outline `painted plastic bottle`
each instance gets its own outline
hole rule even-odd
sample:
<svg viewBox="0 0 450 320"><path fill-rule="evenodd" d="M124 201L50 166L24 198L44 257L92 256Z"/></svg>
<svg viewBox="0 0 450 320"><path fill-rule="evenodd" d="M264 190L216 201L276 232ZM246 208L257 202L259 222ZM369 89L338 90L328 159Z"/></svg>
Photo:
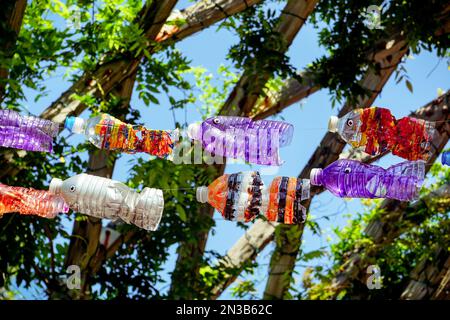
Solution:
<svg viewBox="0 0 450 320"><path fill-rule="evenodd" d="M128 153L144 152L162 158L167 158L172 156L174 145L174 141L178 140L179 130L166 131L162 130L151 130L141 126L135 126L123 122L107 114L103 114L86 120L78 117L67 117L65 124L65 128L75 133L85 135L92 144L101 149L112 150Z"/></svg>
<svg viewBox="0 0 450 320"><path fill-rule="evenodd" d="M298 224L306 222L306 209L302 204L303 201L310 198L310 181L307 179L300 179L292 177L277 177L273 179L268 190L269 196L269 206L265 217L270 221L274 221L286 224Z"/></svg>
<svg viewBox="0 0 450 320"><path fill-rule="evenodd" d="M295 224L304 222L306 213L306 209L301 205L301 201L309 198L309 180L301 180L296 178L280 177L275 178L269 189L266 188L258 172L246 172L244 173L226 174L218 178L207 187L201 187L197 188L197 200L202 203L208 203L219 211L226 220L233 220L247 222L254 220L258 215L263 215L270 221L288 224Z"/></svg>
<svg viewBox="0 0 450 320"><path fill-rule="evenodd" d="M294 129L293 125L282 121L260 120L255 121L246 117L222 116L219 116L207 119L201 123L194 123L188 126L188 136L192 139L201 142L204 149L212 154L225 157L245 160L246 162L267 165L280 165L284 162L280 159L279 152L279 148L291 144Z"/></svg>
<svg viewBox="0 0 450 320"><path fill-rule="evenodd" d="M350 112L341 118L333 116L330 118L328 126L330 132L337 132L342 138L345 141L355 148L363 147L365 152L371 155L378 155L390 151L395 155L411 161L420 160L428 160L430 153L430 148L435 129L433 123L410 117L406 117L396 120L388 109L375 107L364 109L357 109Z"/></svg>
<svg viewBox="0 0 450 320"><path fill-rule="evenodd" d="M59 125L54 122L32 116L24 116L13 110L0 110L0 146L32 151L52 152L53 146L53 138L59 133Z"/></svg>
<svg viewBox="0 0 450 320"><path fill-rule="evenodd" d="M25 215L35 215L47 218L54 218L59 213L66 213L69 211L69 207L61 196L55 195L47 191L37 190L31 188L15 187L0 184L0 216L6 213L19 213Z"/></svg>
<svg viewBox="0 0 450 320"><path fill-rule="evenodd" d="M418 198L420 188L423 184L425 172L425 163L422 161L416 161L412 162L408 161L397 164L385 169L375 165L371 165L352 160L341 159L334 162L324 169L316 168L311 170L310 179L312 185L323 186L332 193L338 197L359 198L389 198L404 201L410 201Z"/></svg>
<svg viewBox="0 0 450 320"><path fill-rule="evenodd" d="M70 208L78 212L100 218L114 219L121 218L124 222L133 224L141 228L152 231L156 230L160 222L164 206L163 194L161 190L150 188L145 188L139 193L120 182L105 178L86 174L80 174L63 181L56 178L52 179L50 186L50 191L63 197L68 204Z"/></svg>

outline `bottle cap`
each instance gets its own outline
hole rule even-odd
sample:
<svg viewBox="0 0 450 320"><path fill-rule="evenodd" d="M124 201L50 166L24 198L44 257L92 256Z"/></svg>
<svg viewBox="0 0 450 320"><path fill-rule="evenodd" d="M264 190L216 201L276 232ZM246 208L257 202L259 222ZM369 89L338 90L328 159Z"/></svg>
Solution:
<svg viewBox="0 0 450 320"><path fill-rule="evenodd" d="M201 203L206 203L208 200L208 187L202 186L203 187L198 187L196 191L196 195L197 201L199 201Z"/></svg>
<svg viewBox="0 0 450 320"><path fill-rule="evenodd" d="M57 178L53 178L50 183L49 190L50 192L54 194L59 194L61 191L61 187L62 189L63 182L61 179Z"/></svg>
<svg viewBox="0 0 450 320"><path fill-rule="evenodd" d="M318 186L322 185L322 178L323 170L320 168L314 168L311 170L310 177L310 183L313 185L318 185Z"/></svg>
<svg viewBox="0 0 450 320"><path fill-rule="evenodd" d="M85 121L83 118L77 117L71 117L67 117L64 127L74 133L81 134L85 133L84 132Z"/></svg>
<svg viewBox="0 0 450 320"><path fill-rule="evenodd" d="M201 124L199 123L193 123L189 125L188 128L187 132L190 139L195 140L201 140L200 132L201 128Z"/></svg>
<svg viewBox="0 0 450 320"><path fill-rule="evenodd" d="M335 116L331 116L328 123L328 131L333 132L333 133L338 131L338 124L339 118Z"/></svg>

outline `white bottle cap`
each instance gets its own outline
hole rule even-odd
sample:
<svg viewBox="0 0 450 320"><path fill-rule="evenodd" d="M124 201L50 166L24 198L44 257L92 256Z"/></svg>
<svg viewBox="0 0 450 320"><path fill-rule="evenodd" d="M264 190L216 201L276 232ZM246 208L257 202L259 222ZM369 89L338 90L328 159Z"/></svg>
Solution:
<svg viewBox="0 0 450 320"><path fill-rule="evenodd" d="M53 178L50 183L49 190L50 192L54 194L59 194L61 191L61 187L62 189L63 182L61 179L57 178Z"/></svg>
<svg viewBox="0 0 450 320"><path fill-rule="evenodd" d="M193 123L189 125L187 131L189 138L193 140L199 140L201 139L200 135L201 125L200 123Z"/></svg>
<svg viewBox="0 0 450 320"><path fill-rule="evenodd" d="M339 118L335 116L331 116L328 123L328 131L333 132L333 133L338 131L338 124Z"/></svg>
<svg viewBox="0 0 450 320"><path fill-rule="evenodd" d="M196 195L197 201L199 201L201 203L206 203L208 200L208 187L202 186L203 187L198 187L196 190Z"/></svg>
<svg viewBox="0 0 450 320"><path fill-rule="evenodd" d="M311 185L315 185L318 186L322 185L322 178L323 170L320 168L313 168L310 173L310 181Z"/></svg>

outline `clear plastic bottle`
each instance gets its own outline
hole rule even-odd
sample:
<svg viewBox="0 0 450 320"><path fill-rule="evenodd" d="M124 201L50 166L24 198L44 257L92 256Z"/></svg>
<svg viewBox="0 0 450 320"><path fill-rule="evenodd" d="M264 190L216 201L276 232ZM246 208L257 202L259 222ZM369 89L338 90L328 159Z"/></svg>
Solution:
<svg viewBox="0 0 450 320"><path fill-rule="evenodd" d="M351 111L344 116L340 118L335 116L331 116L328 123L328 130L333 133L338 132L342 139L356 148L360 146L361 142L361 126L360 111L361 109Z"/></svg>
<svg viewBox="0 0 450 320"><path fill-rule="evenodd" d="M101 115L87 119L88 120L78 117L67 117L65 123L65 128L74 133L78 134L82 134L86 136L90 142L98 148L102 149L106 148L107 137L108 133L110 134L115 125L122 123L121 121L107 114L101 114ZM103 125L109 125L104 132L100 131Z"/></svg>
<svg viewBox="0 0 450 320"><path fill-rule="evenodd" d="M139 193L120 182L105 178L86 174L80 174L63 181L56 178L52 179L50 186L50 192L61 195L72 209L79 212L96 217L101 218L115 219L119 218L126 222L147 230L156 230L160 221L164 207L164 203L163 194L161 190L146 187Z"/></svg>
<svg viewBox="0 0 450 320"><path fill-rule="evenodd" d="M69 207L61 196L55 195L47 191L37 190L30 188L14 187L0 184L0 216L6 213L12 213L17 212L24 215L36 215L47 218L54 218L59 213L66 213L69 211Z"/></svg>

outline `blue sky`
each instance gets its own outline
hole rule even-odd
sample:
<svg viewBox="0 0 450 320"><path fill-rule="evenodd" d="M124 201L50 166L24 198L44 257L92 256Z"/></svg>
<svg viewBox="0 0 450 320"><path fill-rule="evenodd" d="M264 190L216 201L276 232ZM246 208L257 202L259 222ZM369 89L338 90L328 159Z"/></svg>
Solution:
<svg viewBox="0 0 450 320"><path fill-rule="evenodd" d="M297 176L309 159L311 155L326 132L328 118L337 113L339 107L332 109L328 90L321 90L299 103L294 104L282 112L281 116L294 125L295 129L291 145L281 149L281 156L286 162L270 176L264 176L264 181L270 181L275 176ZM446 60L439 60L434 53L423 52L419 55L408 58L404 64L414 88L414 93L409 92L403 82L397 85L392 77L376 100L375 105L391 109L395 117L401 117L422 106L436 97L438 88L447 90L449 86L449 72ZM177 44L177 48L192 61L191 66L202 66L217 77L216 71L221 64L230 65L226 58L229 47L238 42L237 37L225 30L218 31L212 27ZM361 210L360 200L345 200L334 197L328 191L313 199L309 216L312 219L331 214L330 220L322 219L318 220L324 234L319 237L312 234L310 230L305 231L302 249L307 252L330 244L327 238L333 239L332 228L344 226L349 218L344 214L353 214ZM307 23L296 38L288 52L292 65L301 70L308 64L325 53L324 49L318 46L317 31ZM130 104L141 111L142 121L148 128L163 129L172 129L174 125L169 103L165 97L161 96L160 101L161 105L151 105L147 107L134 95ZM223 254L243 235L243 230L237 227L234 222L224 221L216 211L216 225L208 240L207 250L215 250ZM71 85L62 77L63 71L47 80L49 95L36 103L31 98L23 104L34 114L38 114ZM257 296L262 296L273 245L269 245L257 258L261 266L251 278L257 280ZM124 155L117 162L113 176L114 180L127 181L130 162L134 156ZM237 172L243 170L264 170L261 166L231 164L227 166L226 172ZM201 116L196 105L191 105L187 111L188 123L199 120ZM399 158L389 155L377 163L384 167L403 161ZM166 264L165 271L168 277L174 266L176 255L173 247L171 260ZM178 1L177 8L181 9L191 4L189 0ZM176 110L176 118L183 120L185 115L183 110ZM323 258L313 263L327 263L329 258ZM221 298L232 298L228 289ZM31 292L24 291L24 297L33 298ZM33 97L36 92L28 91L26 96ZM75 137L70 141L77 142L82 141L80 137ZM66 223L68 230L72 228L71 223ZM86 118L89 113L83 113ZM143 155L145 160L149 156ZM298 271L303 271L299 266Z"/></svg>

